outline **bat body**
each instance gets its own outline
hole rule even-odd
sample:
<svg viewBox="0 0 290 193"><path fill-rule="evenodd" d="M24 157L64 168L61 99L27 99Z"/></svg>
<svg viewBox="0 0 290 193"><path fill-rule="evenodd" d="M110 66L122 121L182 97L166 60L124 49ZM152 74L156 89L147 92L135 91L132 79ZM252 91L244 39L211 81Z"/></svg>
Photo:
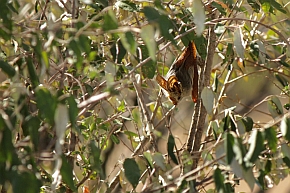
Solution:
<svg viewBox="0 0 290 193"><path fill-rule="evenodd" d="M172 102L175 106L182 98L191 94L193 102L197 102L198 94L198 76L197 61L197 57L196 48L194 42L190 42L188 46L182 53L174 62L168 72L164 79L161 75L157 74L156 79L157 83L161 86L165 94Z"/></svg>

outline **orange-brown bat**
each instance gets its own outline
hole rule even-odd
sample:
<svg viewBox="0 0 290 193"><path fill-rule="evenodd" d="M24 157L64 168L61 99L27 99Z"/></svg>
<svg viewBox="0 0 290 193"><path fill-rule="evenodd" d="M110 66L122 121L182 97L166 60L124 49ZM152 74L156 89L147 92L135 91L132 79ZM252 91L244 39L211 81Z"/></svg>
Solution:
<svg viewBox="0 0 290 193"><path fill-rule="evenodd" d="M194 42L190 42L188 46L182 53L174 62L169 70L167 74L164 78L157 73L156 79L157 83L161 86L165 94L172 102L175 106L182 98L191 94L193 102L197 103L198 95L198 80L197 57L197 53L196 48Z"/></svg>

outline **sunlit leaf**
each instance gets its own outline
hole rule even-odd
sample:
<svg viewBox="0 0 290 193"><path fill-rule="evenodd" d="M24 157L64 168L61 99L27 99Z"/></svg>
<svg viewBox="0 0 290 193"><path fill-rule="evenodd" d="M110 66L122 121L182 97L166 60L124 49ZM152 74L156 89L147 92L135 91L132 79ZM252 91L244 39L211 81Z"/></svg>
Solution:
<svg viewBox="0 0 290 193"><path fill-rule="evenodd" d="M146 45L149 53L149 55L154 62L156 59L156 49L157 47L155 39L153 38L155 35L155 31L153 26L151 25L147 25L143 27L142 26L141 33L142 34L140 34ZM145 59L144 57L143 59Z"/></svg>
<svg viewBox="0 0 290 193"><path fill-rule="evenodd" d="M250 146L248 151L244 158L244 161L247 163L254 163L257 159L261 152L265 149L264 144L264 138L261 132L257 130L253 130L249 139Z"/></svg>
<svg viewBox="0 0 290 193"><path fill-rule="evenodd" d="M266 49L262 41L257 41L257 43L259 47L259 58L264 65L266 61Z"/></svg>
<svg viewBox="0 0 290 193"><path fill-rule="evenodd" d="M268 109L271 114L273 118L275 118L281 115L282 115L283 111L283 109L280 101L279 98L275 97L277 96L272 96L270 100L268 100Z"/></svg>
<svg viewBox="0 0 290 193"><path fill-rule="evenodd" d="M220 35L225 32L226 29L224 25L222 24L220 24L218 23L215 28L214 32L219 35Z"/></svg>
<svg viewBox="0 0 290 193"><path fill-rule="evenodd" d="M269 2L263 2L262 5L262 9L265 13L269 13L271 8L271 6Z"/></svg>
<svg viewBox="0 0 290 193"><path fill-rule="evenodd" d="M194 22L196 26L196 33L198 36L202 35L203 32L205 28L205 13L204 6L201 0L193 0L192 7L191 7L193 14L194 18Z"/></svg>
<svg viewBox="0 0 290 193"><path fill-rule="evenodd" d="M234 143L233 150L235 154L235 158L241 166L243 163L244 157L246 153L246 149L242 142L242 140L240 138L236 137L234 141Z"/></svg>
<svg viewBox="0 0 290 193"><path fill-rule="evenodd" d="M163 171L167 171L166 170L165 160L162 154L160 153L154 153L152 157L152 158L157 166L160 167Z"/></svg>
<svg viewBox="0 0 290 193"><path fill-rule="evenodd" d="M242 121L245 127L246 131L246 132L250 132L252 130L254 122L253 121L251 117L244 117L243 116Z"/></svg>
<svg viewBox="0 0 290 193"><path fill-rule="evenodd" d="M251 190L252 191L253 191L256 181L256 180L253 173L252 169L250 168L246 170L243 168L242 170L243 174L243 178L246 182Z"/></svg>
<svg viewBox="0 0 290 193"><path fill-rule="evenodd" d="M242 31L241 27L238 27L234 32L234 44L238 57L240 57L243 61L244 59L245 44Z"/></svg>
<svg viewBox="0 0 290 193"><path fill-rule="evenodd" d="M66 105L59 103L55 111L54 121L55 123L55 131L56 129L57 140L59 140L59 142L62 146L64 143L65 134L67 123L68 125L69 119L68 110Z"/></svg>
<svg viewBox="0 0 290 193"><path fill-rule="evenodd" d="M286 140L290 141L290 118L287 118L285 115L282 120L280 125L280 129L282 134Z"/></svg>
<svg viewBox="0 0 290 193"><path fill-rule="evenodd" d="M144 152L143 154L146 159L148 163L151 168L154 168L153 161L151 153L147 151L148 152Z"/></svg>
<svg viewBox="0 0 290 193"><path fill-rule="evenodd" d="M132 2L125 0L125 1L123 0L121 1L117 1L115 4L115 6L127 11L131 12L135 11L139 11L139 10L136 4Z"/></svg>
<svg viewBox="0 0 290 193"><path fill-rule="evenodd" d="M201 96L203 103L204 107L205 107L208 114L212 114L213 113L213 109L215 100L215 94L209 87L205 87L202 91Z"/></svg>

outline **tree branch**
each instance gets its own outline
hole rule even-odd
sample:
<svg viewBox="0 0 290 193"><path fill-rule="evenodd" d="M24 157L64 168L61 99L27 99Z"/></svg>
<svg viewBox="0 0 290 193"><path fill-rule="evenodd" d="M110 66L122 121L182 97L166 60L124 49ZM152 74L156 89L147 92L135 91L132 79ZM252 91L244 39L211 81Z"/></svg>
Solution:
<svg viewBox="0 0 290 193"><path fill-rule="evenodd" d="M195 134L193 142L193 146L191 149L190 153L197 152L199 151L201 144L202 135L205 123L205 121L207 113L205 108L202 103L203 103L201 99L200 98L198 105L196 106L199 106L198 112L195 112L192 119L191 130L195 130ZM204 68L204 71L200 79L200 84L201 84L199 92L201 93L202 89L207 86L209 85L210 81L211 69L212 67L216 44L216 35L214 32L214 26L210 26L209 29L209 34L207 52L207 56ZM201 154L199 152L199 155L195 156L194 155L193 169L195 169L196 168ZM216 16L216 12L212 14L212 18L213 20ZM195 116L199 116L200 117L195 117ZM197 123L195 122L193 121L197 121Z"/></svg>

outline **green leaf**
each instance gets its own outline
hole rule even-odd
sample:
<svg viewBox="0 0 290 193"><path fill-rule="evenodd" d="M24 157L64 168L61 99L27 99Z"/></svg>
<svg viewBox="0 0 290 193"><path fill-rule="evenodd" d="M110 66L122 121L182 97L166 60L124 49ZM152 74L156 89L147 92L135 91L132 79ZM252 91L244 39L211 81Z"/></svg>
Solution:
<svg viewBox="0 0 290 193"><path fill-rule="evenodd" d="M161 33L166 39L171 41L174 45L176 45L176 41L175 41L173 36L172 33L169 32L173 29L174 29L174 26L172 22L168 17L169 16L163 15L161 15L158 22L160 29Z"/></svg>
<svg viewBox="0 0 290 193"><path fill-rule="evenodd" d="M112 140L114 144L119 144L120 142L119 138L114 134L113 133L110 137L111 141Z"/></svg>
<svg viewBox="0 0 290 193"><path fill-rule="evenodd" d="M138 124L141 123L140 113L138 108L134 108L132 111L132 115L134 122Z"/></svg>
<svg viewBox="0 0 290 193"><path fill-rule="evenodd" d="M124 134L128 136L130 138L134 137L138 137L139 135L131 131L124 131Z"/></svg>
<svg viewBox="0 0 290 193"><path fill-rule="evenodd" d="M278 144L277 134L274 127L269 127L271 128L268 128L264 130L265 134L265 138L268 142L268 145L271 151L274 153L277 151L277 144L278 146L277 142Z"/></svg>
<svg viewBox="0 0 290 193"><path fill-rule="evenodd" d="M272 164L271 160L267 160L265 167L265 171L264 169L265 173L266 174L267 174L271 172L272 171L271 167L272 169Z"/></svg>
<svg viewBox="0 0 290 193"><path fill-rule="evenodd" d="M213 175L216 189L218 193L224 193L226 192L224 182L225 184L225 179L220 169L217 167L215 170Z"/></svg>
<svg viewBox="0 0 290 193"><path fill-rule="evenodd" d="M5 73L11 78L16 74L16 72L14 68L6 62L2 60L0 60L0 69Z"/></svg>
<svg viewBox="0 0 290 193"><path fill-rule="evenodd" d="M146 45L149 53L149 55L153 61L156 61L156 49L157 47L155 39L153 38L155 35L155 30L153 26L151 25L145 25L141 30L141 34L140 34ZM145 59L144 57L143 59Z"/></svg>
<svg viewBox="0 0 290 193"><path fill-rule="evenodd" d="M91 50L91 45L90 45L91 43L88 37L84 35L80 35L78 41L79 44L83 51L88 55L90 54Z"/></svg>
<svg viewBox="0 0 290 193"><path fill-rule="evenodd" d="M123 0L121 1L117 1L115 4L115 6L120 8L126 11L132 12L137 11L139 11L139 9L135 3L125 0L125 1Z"/></svg>
<svg viewBox="0 0 290 193"><path fill-rule="evenodd" d="M73 51L75 56L76 56L77 61L76 66L77 70L80 71L82 67L82 63L83 57L82 58L80 47L77 41L73 39L74 40L71 40L69 44L69 48Z"/></svg>
<svg viewBox="0 0 290 193"><path fill-rule="evenodd" d="M252 130L254 122L253 121L251 117L243 117L242 121L245 127L246 131L246 132L250 132Z"/></svg>
<svg viewBox="0 0 290 193"><path fill-rule="evenodd" d="M290 67L290 65L286 62L284 60L280 60L279 63L284 66L288 68Z"/></svg>
<svg viewBox="0 0 290 193"><path fill-rule="evenodd" d="M134 159L126 158L124 162L123 167L125 171L125 176L134 188L138 185L140 177L141 177L140 171L138 166L135 160Z"/></svg>
<svg viewBox="0 0 290 193"><path fill-rule="evenodd" d="M49 66L49 60L48 55L46 51L42 51L41 54L41 58L44 63L47 69Z"/></svg>
<svg viewBox="0 0 290 193"><path fill-rule="evenodd" d="M275 0L269 0L269 1L271 5L271 7L272 5L274 9L275 8L281 12L285 14L287 14L287 11L283 8L284 7Z"/></svg>
<svg viewBox="0 0 290 193"><path fill-rule="evenodd" d="M281 145L281 151L284 156L284 157L288 157L290 160L290 146L289 148L288 144L284 143Z"/></svg>
<svg viewBox="0 0 290 193"><path fill-rule="evenodd" d="M206 38L203 36L195 36L194 39L195 44L199 54L200 54L201 58L205 60L207 55L207 47L208 43Z"/></svg>
<svg viewBox="0 0 290 193"><path fill-rule="evenodd" d="M157 166L158 166L164 171L166 171L166 166L164 158L162 154L157 152L158 153L154 153L154 156L153 154L152 158Z"/></svg>
<svg viewBox="0 0 290 193"><path fill-rule="evenodd" d="M153 167L154 168L152 156L150 152L144 152L143 154L146 159L148 163L152 170Z"/></svg>
<svg viewBox="0 0 290 193"><path fill-rule="evenodd" d="M126 110L125 102L122 100L120 104L117 109L119 112L125 112Z"/></svg>
<svg viewBox="0 0 290 193"><path fill-rule="evenodd" d="M27 59L27 63L28 71L30 76L31 84L32 82L32 87L35 88L39 85L39 81L38 77L36 73L35 67L33 63L31 58L29 56Z"/></svg>
<svg viewBox="0 0 290 193"><path fill-rule="evenodd" d="M289 169L290 167L290 159L287 157L285 157L282 159L285 164L286 164Z"/></svg>
<svg viewBox="0 0 290 193"><path fill-rule="evenodd" d="M120 33L119 36L121 39L121 41L124 47L127 51L128 52L132 54L132 55L136 55L136 52L137 44L133 35L131 32L126 32L124 33Z"/></svg>
<svg viewBox="0 0 290 193"><path fill-rule="evenodd" d="M40 192L41 183L39 179L37 179L34 173L30 173L26 171L20 172L21 171L16 171L9 174L13 176L11 183L13 192L16 193L23 193L23 192L27 193L31 193Z"/></svg>
<svg viewBox="0 0 290 193"><path fill-rule="evenodd" d="M260 5L254 0L247 0L248 4L252 7L255 12L259 13L260 11Z"/></svg>
<svg viewBox="0 0 290 193"><path fill-rule="evenodd" d="M237 137L235 138L234 139L234 143L233 150L235 154L235 158L240 165L244 164L243 163L243 160L246 153L246 149L242 142L243 141L239 138Z"/></svg>
<svg viewBox="0 0 290 193"><path fill-rule="evenodd" d="M152 7L150 7L146 6L145 8L144 6L143 12L148 20L148 21L152 23L152 22L158 24L162 35L163 36L167 39L174 43L175 45L175 41L172 34L168 32L172 29L174 29L174 26L171 20L165 15L161 15L157 10Z"/></svg>
<svg viewBox="0 0 290 193"><path fill-rule="evenodd" d="M271 6L269 2L266 2L262 3L262 9L265 13L269 13L271 8Z"/></svg>
<svg viewBox="0 0 290 193"><path fill-rule="evenodd" d="M265 149L264 146L264 137L260 131L256 130L252 131L252 132L248 142L250 143L250 146L248 151L244 158L244 161L247 163L254 163L257 159L260 153Z"/></svg>
<svg viewBox="0 0 290 193"><path fill-rule="evenodd" d="M97 145L95 141L91 141L89 144L90 150L90 155L89 153L90 157L90 162L91 168L95 171L97 171L100 175L101 179L105 179L105 177L106 177L102 168L101 153L102 153L100 148Z"/></svg>
<svg viewBox="0 0 290 193"><path fill-rule="evenodd" d="M149 61L142 65L141 70L142 72L144 77L147 78L151 79L155 76L156 68L156 62L154 62L151 60L149 60ZM142 56L142 59L147 59L145 58L149 57L148 50L146 46L142 45L138 47L141 49ZM138 53L138 57L140 57L139 55L139 51ZM139 62L141 62L140 60Z"/></svg>
<svg viewBox="0 0 290 193"><path fill-rule="evenodd" d="M214 1L211 3L211 6L216 7L214 8L218 8L217 9L222 15L226 15L226 11L222 6L222 5Z"/></svg>
<svg viewBox="0 0 290 193"><path fill-rule="evenodd" d="M31 141L32 141L34 149L37 150L38 150L39 140L39 134L38 129L40 128L40 124L41 124L40 120L36 117L28 116L30 117L26 117L22 125L23 131L24 132L26 133L27 132L29 133Z"/></svg>
<svg viewBox="0 0 290 193"><path fill-rule="evenodd" d="M38 87L35 92L36 96L36 104L39 110L39 115L44 119L46 119L49 124L52 125L54 124L54 118L55 112L57 105L57 100L55 96L51 95L50 91L47 88L43 87Z"/></svg>
<svg viewBox="0 0 290 193"><path fill-rule="evenodd" d="M255 61L257 61L259 57L260 51L259 50L259 46L257 42L251 42L250 45L250 49L251 47L250 52L250 53L252 57L254 60Z"/></svg>
<svg viewBox="0 0 290 193"><path fill-rule="evenodd" d="M176 165L178 165L178 161L173 151L174 151L175 143L174 137L171 135L169 135L167 145L167 151L169 156Z"/></svg>
<svg viewBox="0 0 290 193"><path fill-rule="evenodd" d="M73 96L70 96L67 98L66 99L68 106L70 122L71 122L72 126L76 128L76 123L78 115L79 110L77 106L77 104Z"/></svg>
<svg viewBox="0 0 290 193"><path fill-rule="evenodd" d="M113 56L114 61L119 64L121 63L123 59L126 54L126 50L121 42L122 41L117 41L116 44L113 45L110 49L111 53Z"/></svg>
<svg viewBox="0 0 290 193"><path fill-rule="evenodd" d="M284 76L282 76L277 73L273 74L275 75L275 77L280 83L283 87L285 87L289 85L289 79L288 81L285 77L284 79Z"/></svg>
<svg viewBox="0 0 290 193"><path fill-rule="evenodd" d="M225 143L226 157L226 162L227 164L231 164L232 161L235 156L233 149L234 145L234 140L235 140L233 135L229 132L228 132L225 137L225 141L224 145Z"/></svg>
<svg viewBox="0 0 290 193"><path fill-rule="evenodd" d="M146 6L145 8L144 6L143 12L145 15L148 21L150 22L154 21L152 22L158 22L158 20L160 16L159 12L157 10L152 7Z"/></svg>
<svg viewBox="0 0 290 193"><path fill-rule="evenodd" d="M280 127L281 132L283 136L286 140L290 141L290 118L288 118L285 116L284 116L281 122Z"/></svg>
<svg viewBox="0 0 290 193"><path fill-rule="evenodd" d="M107 13L107 14L104 15L104 22L102 26L102 29L105 31L113 30L118 28L118 22L115 16L113 11L111 10L110 9Z"/></svg>
<svg viewBox="0 0 290 193"><path fill-rule="evenodd" d="M272 96L270 100L269 100L267 104L268 104L268 109L271 114L273 118L275 118L283 114L283 109L280 101L279 98L275 97L277 96Z"/></svg>
<svg viewBox="0 0 290 193"><path fill-rule="evenodd" d="M69 162L68 163L68 159L64 156L62 156L62 165L60 171L62 178L63 182L74 192L78 191L77 190L73 180L74 176L73 175L73 169Z"/></svg>

